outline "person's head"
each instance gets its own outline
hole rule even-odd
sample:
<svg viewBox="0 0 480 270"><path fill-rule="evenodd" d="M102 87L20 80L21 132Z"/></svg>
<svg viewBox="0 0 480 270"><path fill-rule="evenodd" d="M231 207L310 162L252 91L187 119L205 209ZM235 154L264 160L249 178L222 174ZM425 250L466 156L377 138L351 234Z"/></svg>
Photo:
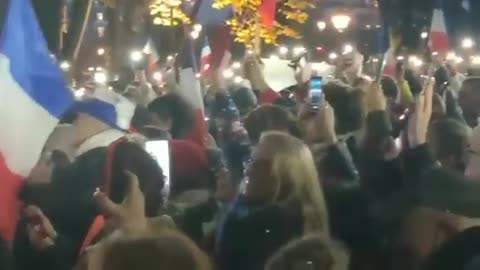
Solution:
<svg viewBox="0 0 480 270"><path fill-rule="evenodd" d="M448 70L443 65L436 70L434 74L435 82L435 91L438 93L443 93L443 92L446 88L446 84L448 83L450 78Z"/></svg>
<svg viewBox="0 0 480 270"><path fill-rule="evenodd" d="M351 87L345 84L338 82L330 82L324 86L325 99L334 109L336 120L336 130L337 134L343 134L359 130L362 126L365 113L364 110L364 104L363 100L364 95L362 91Z"/></svg>
<svg viewBox="0 0 480 270"><path fill-rule="evenodd" d="M280 131L291 134L297 137L300 137L300 131L299 131L295 117L287 110L277 105L262 105L249 113L244 121L244 125L248 133L250 140L253 144L256 144L260 138L263 132L274 130L276 131Z"/></svg>
<svg viewBox="0 0 480 270"><path fill-rule="evenodd" d="M267 262L265 269L268 270L301 270L305 269L314 270L347 270L349 265L349 256L347 251L340 243L323 236L312 236L314 235L294 240L289 243L276 252Z"/></svg>
<svg viewBox="0 0 480 270"><path fill-rule="evenodd" d="M173 269L178 270L213 270L212 266L206 254L202 251L189 239L185 236L177 232L171 231L166 231L157 235L151 235L135 237L123 238L113 241L107 245L99 261L100 266L98 270L134 270L138 269L147 270L169 270Z"/></svg>
<svg viewBox="0 0 480 270"><path fill-rule="evenodd" d="M155 99L148 106L148 110L152 113L154 122L155 125L162 129L170 132L173 138L184 138L195 126L195 113L193 107L185 99L178 95L170 93Z"/></svg>
<svg viewBox="0 0 480 270"><path fill-rule="evenodd" d="M328 232L328 224L327 211L321 186L318 175L312 155L309 149L301 140L294 137L283 132L273 131L263 133L257 146L255 149L250 162L246 167L246 175L248 180L246 186L245 197L249 202L260 205L273 204L289 207L290 206L299 205L303 213L305 232Z"/></svg>
<svg viewBox="0 0 480 270"><path fill-rule="evenodd" d="M464 81L459 93L459 104L463 111L467 113L476 115L480 115L480 77L473 77L467 79Z"/></svg>
<svg viewBox="0 0 480 270"><path fill-rule="evenodd" d="M93 95L89 96L78 102L74 105L74 109L77 113L76 119L74 120L73 124L75 131L75 143L79 144L88 138L108 129L129 130L131 122L135 109L135 105L125 98L115 92L104 89L96 89Z"/></svg>
<svg viewBox="0 0 480 270"><path fill-rule="evenodd" d="M393 104L397 98L399 92L398 87L395 81L392 77L388 76L383 76L382 80L381 81L381 86L384 94L390 104Z"/></svg>
<svg viewBox="0 0 480 270"><path fill-rule="evenodd" d="M454 119L448 118L442 118L442 119L435 121L430 125L428 135L428 143L433 152L435 158L441 162L443 166L463 172L465 168L468 156L467 153L470 134L470 129L462 123Z"/></svg>
<svg viewBox="0 0 480 270"><path fill-rule="evenodd" d="M231 91L231 95L232 99L239 111L241 116L246 115L246 114L257 106L257 99L254 93L251 89L245 87L241 87Z"/></svg>

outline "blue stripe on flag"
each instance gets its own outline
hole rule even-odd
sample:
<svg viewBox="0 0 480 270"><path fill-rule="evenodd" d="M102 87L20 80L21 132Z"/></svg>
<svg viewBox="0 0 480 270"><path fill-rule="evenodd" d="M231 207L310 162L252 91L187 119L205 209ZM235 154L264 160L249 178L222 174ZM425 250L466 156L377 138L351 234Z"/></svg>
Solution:
<svg viewBox="0 0 480 270"><path fill-rule="evenodd" d="M227 19L231 17L233 10L231 6L228 6L222 9L215 9L213 6L213 0L200 0L202 2L197 14L196 18L197 22L205 26L210 25L224 24Z"/></svg>
<svg viewBox="0 0 480 270"><path fill-rule="evenodd" d="M73 97L71 92L67 87L63 78L63 74L58 65L51 56L39 25L30 0L10 0L9 9L0 40L0 53L5 55L10 61L10 70L14 79L31 98L44 108L52 115L58 118L66 111L73 101Z"/></svg>
<svg viewBox="0 0 480 270"><path fill-rule="evenodd" d="M117 111L114 105L104 101L97 99L93 98L91 99L87 99L83 101L77 102L74 107L75 111L79 113L85 113L90 115L96 118L101 120L112 127L118 127L117 121L118 119Z"/></svg>

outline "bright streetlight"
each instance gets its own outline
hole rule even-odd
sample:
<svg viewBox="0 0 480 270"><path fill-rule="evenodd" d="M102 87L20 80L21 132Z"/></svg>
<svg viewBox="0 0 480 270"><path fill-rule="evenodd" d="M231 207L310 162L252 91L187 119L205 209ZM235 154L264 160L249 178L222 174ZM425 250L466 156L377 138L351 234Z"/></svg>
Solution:
<svg viewBox="0 0 480 270"><path fill-rule="evenodd" d="M105 49L103 48L98 48L97 53L99 56L104 55L105 51Z"/></svg>
<svg viewBox="0 0 480 270"><path fill-rule="evenodd" d="M338 58L338 57L337 53L333 52L331 52L328 57L329 57L330 60L334 60Z"/></svg>
<svg viewBox="0 0 480 270"><path fill-rule="evenodd" d="M341 32L345 30L349 26L351 19L352 18L348 15L344 14L336 14L338 15L333 15L331 18L332 23L335 28L336 29Z"/></svg>
<svg viewBox="0 0 480 270"><path fill-rule="evenodd" d="M63 61L60 63L60 67L63 71L67 71L69 70L71 66L69 62L67 61Z"/></svg>
<svg viewBox="0 0 480 270"><path fill-rule="evenodd" d="M298 56L302 54L306 51L304 47L302 46L297 46L299 47L295 47L293 50L294 55L297 56Z"/></svg>
<svg viewBox="0 0 480 270"><path fill-rule="evenodd" d="M101 84L105 84L107 81L107 76L105 72L96 72L94 75L94 81L97 83Z"/></svg>
<svg viewBox="0 0 480 270"><path fill-rule="evenodd" d="M466 49L470 49L475 45L473 40L470 38L464 38L461 43L462 48Z"/></svg>
<svg viewBox="0 0 480 270"><path fill-rule="evenodd" d="M153 73L153 78L157 81L161 81L163 77L161 72L157 71Z"/></svg>
<svg viewBox="0 0 480 270"><path fill-rule="evenodd" d="M283 46L279 48L279 52L281 55L285 55L288 54L289 50L287 47Z"/></svg>
<svg viewBox="0 0 480 270"><path fill-rule="evenodd" d="M324 21L318 21L317 24L317 26L320 31L324 31L326 28L326 22Z"/></svg>
<svg viewBox="0 0 480 270"><path fill-rule="evenodd" d="M352 45L350 44L345 44L343 51L343 53L344 55L353 52L354 49Z"/></svg>
<svg viewBox="0 0 480 270"><path fill-rule="evenodd" d="M132 53L131 51L130 57L133 62L139 62L143 57L143 53L140 51L133 51Z"/></svg>

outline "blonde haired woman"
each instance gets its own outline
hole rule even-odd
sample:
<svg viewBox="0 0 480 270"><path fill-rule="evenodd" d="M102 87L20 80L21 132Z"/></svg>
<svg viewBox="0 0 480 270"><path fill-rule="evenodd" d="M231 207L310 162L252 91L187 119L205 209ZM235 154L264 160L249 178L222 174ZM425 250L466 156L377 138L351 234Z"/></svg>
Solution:
<svg viewBox="0 0 480 270"><path fill-rule="evenodd" d="M328 222L326 206L313 159L309 149L302 141L282 132L266 132L262 136L253 154L252 159L246 166L247 181L244 194L240 195L227 215L218 235L216 253L220 270L227 270L246 269L253 270L262 269L268 257L280 247L289 241L302 235L315 233L328 235Z"/></svg>

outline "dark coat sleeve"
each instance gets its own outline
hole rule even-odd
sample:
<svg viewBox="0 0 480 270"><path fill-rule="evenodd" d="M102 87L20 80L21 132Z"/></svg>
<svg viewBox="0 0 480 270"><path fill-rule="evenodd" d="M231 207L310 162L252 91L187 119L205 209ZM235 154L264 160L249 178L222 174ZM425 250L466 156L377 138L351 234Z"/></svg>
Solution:
<svg viewBox="0 0 480 270"><path fill-rule="evenodd" d="M122 201L126 194L127 182L125 171L130 171L138 176L140 187L145 196L146 202L146 212L147 216L156 216L163 203L163 195L162 190L164 186L164 175L162 170L154 159L138 144L131 142L126 142L118 145L114 153L112 178L112 195L111 193L112 200L118 203Z"/></svg>

